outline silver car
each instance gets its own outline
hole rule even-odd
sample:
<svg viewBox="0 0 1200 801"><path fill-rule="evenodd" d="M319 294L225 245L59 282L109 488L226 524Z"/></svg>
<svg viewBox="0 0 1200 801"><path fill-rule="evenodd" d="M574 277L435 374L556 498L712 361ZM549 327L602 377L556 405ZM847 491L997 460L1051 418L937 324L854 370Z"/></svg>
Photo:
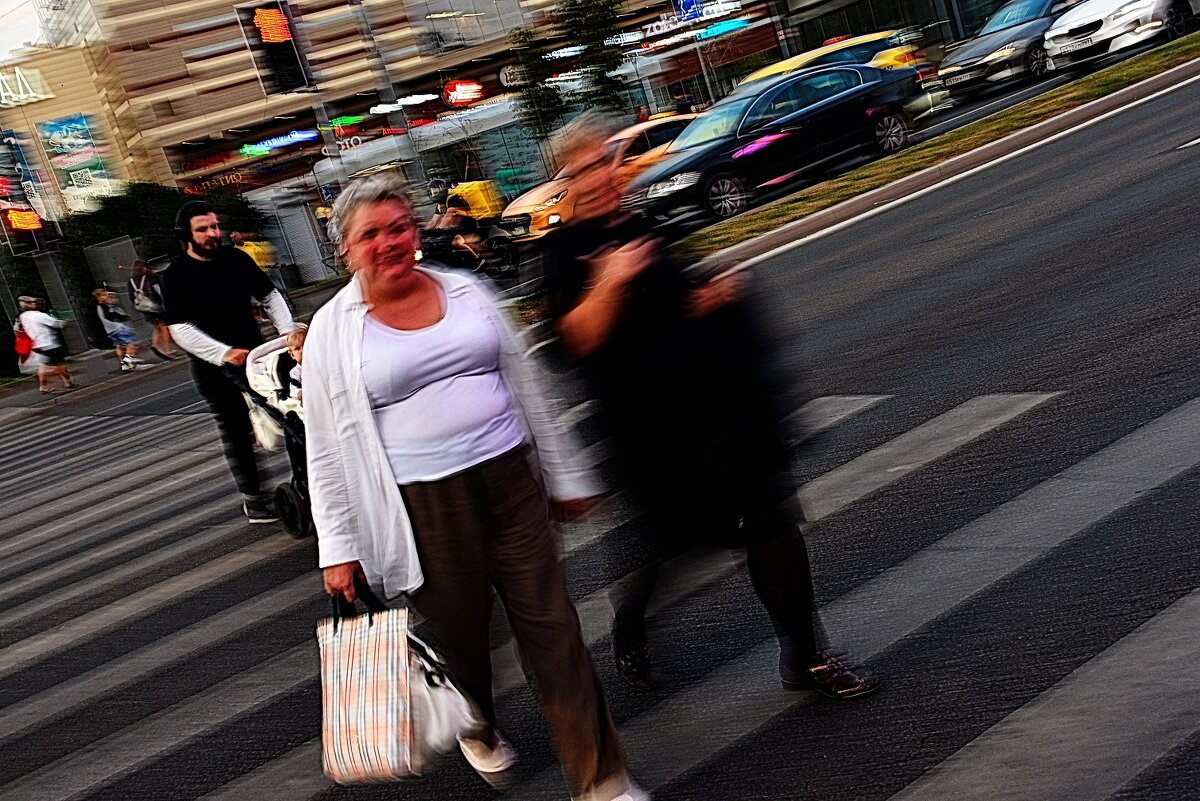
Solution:
<svg viewBox="0 0 1200 801"><path fill-rule="evenodd" d="M1200 0L1086 0L1060 17L1045 34L1045 48L1053 69L1060 69L1069 65L1095 59L1142 43L1159 36L1176 37L1188 32L1200 11Z"/></svg>

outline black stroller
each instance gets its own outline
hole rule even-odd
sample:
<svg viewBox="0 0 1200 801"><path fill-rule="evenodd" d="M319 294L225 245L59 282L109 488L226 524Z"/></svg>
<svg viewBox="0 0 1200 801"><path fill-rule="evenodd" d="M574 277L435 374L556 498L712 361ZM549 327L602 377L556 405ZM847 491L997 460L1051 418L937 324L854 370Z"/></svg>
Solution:
<svg viewBox="0 0 1200 801"><path fill-rule="evenodd" d="M275 501L283 523L289 534L299 539L316 534L311 512L306 469L306 456L303 408L300 400L292 397L289 374L296 363L287 352L287 336L281 336L252 350L247 359L245 373L231 370L251 407L251 417L259 444L271 451L286 450L291 470L291 479L275 489Z"/></svg>

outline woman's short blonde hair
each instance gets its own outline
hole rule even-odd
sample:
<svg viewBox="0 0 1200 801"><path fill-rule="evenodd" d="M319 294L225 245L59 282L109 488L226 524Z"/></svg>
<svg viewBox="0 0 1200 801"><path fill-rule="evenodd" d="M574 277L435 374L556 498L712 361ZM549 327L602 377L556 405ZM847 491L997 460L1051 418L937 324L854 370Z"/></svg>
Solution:
<svg viewBox="0 0 1200 801"><path fill-rule="evenodd" d="M345 238L352 220L361 207L369 204L393 201L401 202L412 211L413 205L404 182L394 171L383 171L364 177L353 180L337 199L332 207L327 225L327 234L337 250L344 251L346 245Z"/></svg>
<svg viewBox="0 0 1200 801"><path fill-rule="evenodd" d="M296 323L294 328L287 336L286 344L289 349L302 347L307 336L308 326L303 323Z"/></svg>
<svg viewBox="0 0 1200 801"><path fill-rule="evenodd" d="M601 145L618 130L618 126L613 119L595 110L590 110L584 112L557 131L551 139L551 148L561 162L569 161L584 148Z"/></svg>

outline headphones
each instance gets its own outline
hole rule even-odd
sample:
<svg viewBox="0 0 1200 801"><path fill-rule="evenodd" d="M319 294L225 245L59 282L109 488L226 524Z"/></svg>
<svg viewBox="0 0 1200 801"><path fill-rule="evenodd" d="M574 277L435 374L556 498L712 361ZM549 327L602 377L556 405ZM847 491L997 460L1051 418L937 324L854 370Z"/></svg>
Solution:
<svg viewBox="0 0 1200 801"><path fill-rule="evenodd" d="M214 213L215 209L206 201L188 201L180 207L175 218L174 227L177 237L182 242L188 242L191 236L190 225L190 220L195 217Z"/></svg>

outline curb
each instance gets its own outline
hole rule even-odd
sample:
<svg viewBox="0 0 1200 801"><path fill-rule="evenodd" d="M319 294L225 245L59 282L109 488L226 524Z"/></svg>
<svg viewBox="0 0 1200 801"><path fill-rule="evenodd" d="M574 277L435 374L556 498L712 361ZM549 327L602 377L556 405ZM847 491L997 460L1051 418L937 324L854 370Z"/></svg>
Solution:
<svg viewBox="0 0 1200 801"><path fill-rule="evenodd" d="M1012 133L1005 137L828 208L788 223L775 230L704 257L696 266L712 266L745 261L767 254L831 226L850 220L875 208L928 188L1078 125L1200 74L1200 57L1024 129Z"/></svg>
<svg viewBox="0 0 1200 801"><path fill-rule="evenodd" d="M38 416L57 407L71 405L74 401L85 399L108 390L117 382L133 377L118 373L112 373L109 377L88 384L66 394L56 395L42 399L28 406L0 408L0 423L15 422ZM190 361L186 356L174 361L154 363L151 367L157 375L178 371L187 367ZM149 371L138 371L144 375Z"/></svg>

